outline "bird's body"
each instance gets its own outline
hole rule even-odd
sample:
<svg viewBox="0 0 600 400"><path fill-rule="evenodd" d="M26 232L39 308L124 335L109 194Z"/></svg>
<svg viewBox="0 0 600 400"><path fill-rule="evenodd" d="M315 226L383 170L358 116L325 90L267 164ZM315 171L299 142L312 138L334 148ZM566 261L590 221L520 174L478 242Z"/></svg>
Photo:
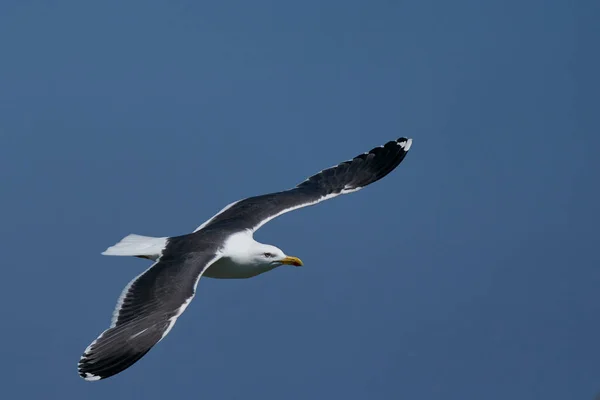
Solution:
<svg viewBox="0 0 600 400"><path fill-rule="evenodd" d="M265 265L252 265L237 263L230 258L225 257L220 259L211 266L203 275L204 277L222 279L244 279L254 277L263 273L270 271L277 266Z"/></svg>
<svg viewBox="0 0 600 400"><path fill-rule="evenodd" d="M404 158L412 143L412 139L400 138L316 174L289 190L247 198L230 204L191 233L182 236L157 238L132 234L106 250L104 255L133 256L154 260L153 265L126 285L119 299L109 328L87 347L78 365L79 374L86 380L94 381L114 375L131 366L167 335L193 298L200 276L227 279L251 278L282 265L302 266L302 261L295 257L285 255L283 251L274 246L260 243L254 240L253 233L270 220L284 213L321 202L339 195L354 192L384 177L397 167Z"/></svg>

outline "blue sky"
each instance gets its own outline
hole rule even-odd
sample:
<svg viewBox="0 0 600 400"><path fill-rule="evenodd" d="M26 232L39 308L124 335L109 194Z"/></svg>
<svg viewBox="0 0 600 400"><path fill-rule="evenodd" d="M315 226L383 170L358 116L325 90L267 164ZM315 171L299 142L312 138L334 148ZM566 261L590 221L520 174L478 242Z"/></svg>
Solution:
<svg viewBox="0 0 600 400"><path fill-rule="evenodd" d="M495 1L232 1L210 2L177 1L29 2L5 0L0 3L0 176L2 184L0 239L3 256L0 392L3 398L163 399L167 397L294 399L321 398L368 399L592 399L600 390L600 324L598 232L599 208L597 36L593 28L600 7L593 2ZM255 238L304 259L304 269L282 268L253 279L235 281L201 280L196 298L167 338L132 368L106 381L87 383L78 377L75 366L84 348L107 326L121 288L148 265L146 260L102 257L99 253L129 233L164 236L188 233L226 204L243 197L291 187L313 173L399 136L415 138L410 154L394 173L364 191L282 216L260 229Z"/></svg>

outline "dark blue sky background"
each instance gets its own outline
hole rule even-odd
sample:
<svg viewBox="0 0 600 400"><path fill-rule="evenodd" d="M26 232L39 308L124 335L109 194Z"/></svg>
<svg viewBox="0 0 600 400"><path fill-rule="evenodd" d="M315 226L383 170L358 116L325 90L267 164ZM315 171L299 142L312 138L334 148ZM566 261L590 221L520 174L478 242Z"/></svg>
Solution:
<svg viewBox="0 0 600 400"><path fill-rule="evenodd" d="M231 399L592 399L600 390L600 299L598 126L598 2L588 1L262 1L0 1L0 245L2 256L1 398L161 399L170 398ZM397 171L364 191L282 216L258 231L256 238L304 259L304 269L282 268L250 280L226 281L202 279L195 299L168 337L132 368L108 380L89 384L78 377L75 366L83 350L107 325L122 287L149 264L146 260L102 257L99 253L129 233L164 236L188 233L227 203L251 195L288 188L315 172L400 136L414 137L413 149Z"/></svg>

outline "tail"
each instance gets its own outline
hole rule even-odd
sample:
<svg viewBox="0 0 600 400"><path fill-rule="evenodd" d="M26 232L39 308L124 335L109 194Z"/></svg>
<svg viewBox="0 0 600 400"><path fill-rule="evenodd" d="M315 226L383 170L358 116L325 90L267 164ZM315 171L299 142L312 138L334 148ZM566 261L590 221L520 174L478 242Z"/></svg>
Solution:
<svg viewBox="0 0 600 400"><path fill-rule="evenodd" d="M114 245L106 249L101 255L122 256L133 256L143 258L147 258L155 261L162 253L166 245L168 238L164 237L151 237L133 234L130 234Z"/></svg>

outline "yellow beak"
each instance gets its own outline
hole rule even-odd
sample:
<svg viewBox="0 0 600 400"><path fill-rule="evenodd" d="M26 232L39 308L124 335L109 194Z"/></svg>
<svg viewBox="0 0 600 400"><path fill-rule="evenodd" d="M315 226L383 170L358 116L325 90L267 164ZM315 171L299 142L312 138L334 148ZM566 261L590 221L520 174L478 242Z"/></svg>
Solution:
<svg viewBox="0 0 600 400"><path fill-rule="evenodd" d="M296 257L288 256L286 257L280 261L283 264L297 266L303 266L303 262L298 258Z"/></svg>

